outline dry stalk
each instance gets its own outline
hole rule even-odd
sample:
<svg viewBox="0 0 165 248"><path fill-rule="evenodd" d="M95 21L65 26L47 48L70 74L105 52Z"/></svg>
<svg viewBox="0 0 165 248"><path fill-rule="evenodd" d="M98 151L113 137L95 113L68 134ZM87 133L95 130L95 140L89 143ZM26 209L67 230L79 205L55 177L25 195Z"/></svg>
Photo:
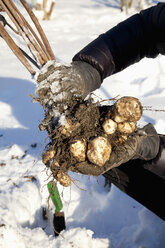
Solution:
<svg viewBox="0 0 165 248"><path fill-rule="evenodd" d="M32 43L34 43L34 46L39 53L42 58L46 63L48 61L47 57L48 58L47 54L42 44L36 34L31 27L24 17L19 11L15 5L15 9L21 18L27 30L27 35L29 35L29 38ZM14 5L11 0L9 1ZM35 40L36 38L37 42ZM29 31L30 29L30 33ZM33 37L32 35L33 33ZM39 42L39 46L38 44ZM40 47L41 45L41 49ZM42 50L43 48L43 52Z"/></svg>
<svg viewBox="0 0 165 248"><path fill-rule="evenodd" d="M0 4L3 8L4 10L8 15L17 28L18 30L18 25L13 15L9 10L6 5L3 1L4 0L0 0Z"/></svg>
<svg viewBox="0 0 165 248"><path fill-rule="evenodd" d="M14 32L18 35L20 35L20 33L7 22L6 25Z"/></svg>
<svg viewBox="0 0 165 248"><path fill-rule="evenodd" d="M53 52L51 48L47 38L40 24L39 23L38 19L36 17L33 12L28 5L25 0L20 0L20 1L25 8L29 15L36 27L38 31L45 46L50 56L51 60L55 60L55 57Z"/></svg>
<svg viewBox="0 0 165 248"><path fill-rule="evenodd" d="M55 2L53 0L52 2L49 10L47 13L45 9L46 7L44 9L44 18L42 19L46 20L49 20L52 14L54 6L55 6Z"/></svg>
<svg viewBox="0 0 165 248"><path fill-rule="evenodd" d="M35 25L40 36L40 39L38 36L27 21L26 20L12 0L0 0L0 5L7 14L16 28L17 29L13 28L8 22L7 24L16 34L21 36L24 41L26 45L29 49L34 59L34 60L25 52L20 48L17 45L2 25L0 31L2 36L5 40L10 48L32 75L36 73L35 72L26 59L26 58L39 69L48 61L51 60L55 60L55 57L53 53L49 43L44 32L41 27L36 17L28 5L25 0L20 0L24 8L25 8L31 19Z"/></svg>
<svg viewBox="0 0 165 248"><path fill-rule="evenodd" d="M20 35L26 37L23 35L23 31L21 27L21 23L19 19L18 18L17 14L13 10L11 7L11 6L7 0L4 4L3 0L0 0L0 3L3 7L5 11L8 15L12 21L15 25L18 30L18 31ZM28 45L28 46L30 50L29 43ZM7 3L8 5L6 5ZM9 9L8 7L9 6Z"/></svg>
<svg viewBox="0 0 165 248"><path fill-rule="evenodd" d="M36 61L41 65L43 65L46 61L43 60L41 55L42 51L36 43L34 39L33 38L25 25L25 24L21 18L21 14L20 13L17 9L16 7L11 0L6 0L5 3L6 6L14 18L15 20L15 24L21 35L28 47Z"/></svg>
<svg viewBox="0 0 165 248"><path fill-rule="evenodd" d="M7 32L2 24L0 22L0 34L2 37L6 42L10 48L14 53L17 57L22 63L31 74L32 75L36 74L35 73L35 72L29 63L20 50L14 41Z"/></svg>
<svg viewBox="0 0 165 248"><path fill-rule="evenodd" d="M37 35L29 24L23 16L22 17L22 18L31 32L40 46L45 54L47 58L45 58L45 61L48 60L46 61L51 60L51 58L49 54L44 46Z"/></svg>
<svg viewBox="0 0 165 248"><path fill-rule="evenodd" d="M43 10L46 11L47 1L48 0L43 0Z"/></svg>
<svg viewBox="0 0 165 248"><path fill-rule="evenodd" d="M9 0L22 20L27 30L27 36L29 35L29 38L32 43L35 43L33 44L36 49L39 53L41 57L42 57L45 62L49 61L48 60L46 56L48 55L46 54L45 56L45 48L42 52L43 47L44 48L42 44L37 36L33 30L24 17L18 9L13 3L11 0ZM36 39L38 41L39 45L37 43L35 40ZM34 39L31 34L32 33L34 35ZM31 33L28 30L28 29L32 32ZM41 48L39 47L40 44Z"/></svg>
<svg viewBox="0 0 165 248"><path fill-rule="evenodd" d="M41 55L45 61L49 60L51 59L49 54L48 53L40 40L34 31L26 20L23 16L18 10L14 4L10 1L14 8L21 17L21 18L26 25L27 27L33 35L34 37L35 38L42 49L38 51L42 54ZM8 15L19 31L21 27L19 24L21 23L18 23L15 19L15 14L17 13L11 13L7 7L3 2L3 0L0 0L0 2ZM20 34L20 30L19 32L13 29L10 25L10 24L7 23L7 24L15 33ZM45 53L47 57L46 59L45 57ZM42 51L43 49L43 53Z"/></svg>

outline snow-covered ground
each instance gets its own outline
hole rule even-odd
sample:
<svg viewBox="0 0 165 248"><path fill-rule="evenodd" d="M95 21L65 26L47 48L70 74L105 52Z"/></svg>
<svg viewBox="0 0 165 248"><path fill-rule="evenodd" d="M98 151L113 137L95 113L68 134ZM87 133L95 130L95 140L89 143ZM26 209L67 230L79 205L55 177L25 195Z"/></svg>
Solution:
<svg viewBox="0 0 165 248"><path fill-rule="evenodd" d="M88 177L70 173L73 182L70 188L64 188L59 185L59 189L62 196L66 221L66 230L62 232L62 236L55 238L51 226L52 214L54 209L51 201L49 212L50 220L44 220L42 216L42 208L48 206L48 194L46 185L50 178L41 160L41 155L47 134L39 131L38 125L43 118L43 111L40 105L36 103L32 103L29 94L35 94L35 84L28 73L8 48L1 38L0 43L0 158L0 248L34 248L38 247L57 248L106 248L110 247L121 248L165 248L165 222L148 210L113 186L110 191L104 187L104 180L101 176L98 183L95 178L91 178L89 183ZM118 0L57 0L51 21L40 21L51 44L57 60L61 62L70 63L74 54L99 35L127 17L125 13L120 13ZM165 109L165 56L159 56L155 59L146 59L105 80L101 89L96 91L96 94L103 98L111 98L117 96L131 95L139 98L144 106L150 106L154 109ZM151 121L159 133L165 134L165 112L145 111L139 123L139 127ZM36 11L37 16L41 18L42 14ZM136 13L135 8L129 14Z"/></svg>

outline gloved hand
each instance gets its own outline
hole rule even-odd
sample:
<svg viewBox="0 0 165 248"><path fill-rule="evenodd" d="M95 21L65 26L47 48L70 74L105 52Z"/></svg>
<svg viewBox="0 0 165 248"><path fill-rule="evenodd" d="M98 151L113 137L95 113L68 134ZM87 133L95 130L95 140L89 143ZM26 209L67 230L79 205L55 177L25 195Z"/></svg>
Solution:
<svg viewBox="0 0 165 248"><path fill-rule="evenodd" d="M78 96L84 98L91 92L100 87L101 83L101 78L99 72L93 67L89 64L85 62L79 61L75 61L69 66L61 65L61 64L54 62L47 67L43 67L40 73L37 77L37 82L39 83L37 88L36 93L40 99L43 99L43 102L48 103L52 100L57 103L63 103L71 99L75 96Z"/></svg>
<svg viewBox="0 0 165 248"><path fill-rule="evenodd" d="M155 158L158 153L159 149L160 139L155 129L152 124L149 123L141 129L137 129L137 131L130 136L128 138L123 144L115 147L111 153L109 161L107 161L105 165L101 167L95 165L87 162L77 163L76 166L71 168L71 171L76 172L80 172L81 174L85 174L89 175L98 176L105 173L107 171L122 164L127 162L130 160L137 159L150 160L154 158Z"/></svg>

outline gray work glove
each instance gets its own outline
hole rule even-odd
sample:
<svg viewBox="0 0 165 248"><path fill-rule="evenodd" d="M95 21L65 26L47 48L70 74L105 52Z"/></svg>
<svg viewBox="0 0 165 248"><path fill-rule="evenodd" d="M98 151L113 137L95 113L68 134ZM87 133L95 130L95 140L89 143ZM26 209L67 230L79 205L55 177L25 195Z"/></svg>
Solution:
<svg viewBox="0 0 165 248"><path fill-rule="evenodd" d="M89 175L98 176L105 173L107 171L124 163L128 162L129 160L136 159L150 160L154 158L155 158L158 153L159 149L160 139L155 129L152 124L149 123L141 129L137 129L137 131L132 134L123 144L115 147L112 152L109 161L107 161L105 165L101 167L95 165L87 162L77 163L73 168L72 166L71 171Z"/></svg>
<svg viewBox="0 0 165 248"><path fill-rule="evenodd" d="M84 99L89 93L100 87L101 83L101 78L99 72L93 67L89 64L85 62L79 61L72 62L70 66L67 66L54 62L48 66L43 68L40 73L37 77L37 82L39 83L37 88L36 93L41 100L42 98L44 102L49 104L51 100L58 103L63 103L70 100L75 96L80 97Z"/></svg>

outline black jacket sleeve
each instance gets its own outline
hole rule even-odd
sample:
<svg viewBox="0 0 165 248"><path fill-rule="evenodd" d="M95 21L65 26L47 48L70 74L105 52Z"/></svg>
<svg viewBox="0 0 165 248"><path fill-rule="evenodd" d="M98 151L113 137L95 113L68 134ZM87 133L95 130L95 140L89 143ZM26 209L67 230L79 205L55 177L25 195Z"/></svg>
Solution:
<svg viewBox="0 0 165 248"><path fill-rule="evenodd" d="M155 159L148 161L143 160L139 159L135 160L131 160L126 163L121 165L106 172L103 176L109 181L115 185L121 190L149 209L158 216L164 220L165 220L165 203L164 199L165 183L165 136L160 136L160 146L158 154Z"/></svg>
<svg viewBox="0 0 165 248"><path fill-rule="evenodd" d="M140 60L145 57L151 58L155 58L159 54L165 54L165 3L160 3L157 5L142 11L138 14L136 14L131 17L120 23L116 26L105 33L100 35L99 37L89 44L78 53L74 56L73 61L84 61L90 64L98 70L101 76L102 80L107 77L122 70L132 64Z"/></svg>

